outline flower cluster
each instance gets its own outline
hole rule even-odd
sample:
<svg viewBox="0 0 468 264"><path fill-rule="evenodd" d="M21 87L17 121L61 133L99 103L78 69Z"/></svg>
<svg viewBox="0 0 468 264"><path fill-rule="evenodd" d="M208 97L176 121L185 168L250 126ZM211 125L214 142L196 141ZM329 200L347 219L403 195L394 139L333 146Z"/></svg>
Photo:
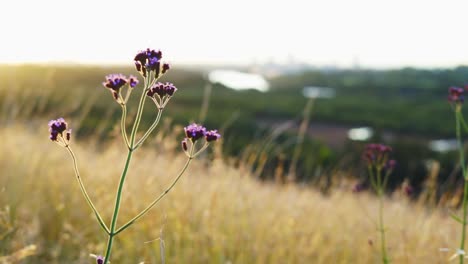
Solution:
<svg viewBox="0 0 468 264"><path fill-rule="evenodd" d="M392 148L383 144L368 144L366 147L364 154L364 158L368 165L369 166L375 166L379 168L385 168L391 170L395 167L397 161L393 160L389 160L388 157L390 152L391 153L392 152Z"/></svg>
<svg viewBox="0 0 468 264"><path fill-rule="evenodd" d="M210 142L217 141L221 136L218 132L217 130L209 130L209 131L204 127L195 123L193 123L188 126L184 128L185 133L185 137L186 136L182 142L182 148L186 154L190 157L191 156L188 152L189 146L188 148L188 144L192 144L192 148L194 146L196 142L203 138L205 139L205 143L203 147L199 150L192 156L195 156L206 148Z"/></svg>
<svg viewBox="0 0 468 264"><path fill-rule="evenodd" d="M71 138L71 130L67 130L68 126L67 122L62 118L57 118L59 119L49 121L48 125L50 134L49 138L53 141L59 143L63 143L67 146ZM63 141L59 141L60 138Z"/></svg>
<svg viewBox="0 0 468 264"><path fill-rule="evenodd" d="M154 84L148 89L148 90L146 94L151 98L152 98L155 103L157 107L161 109L165 107L165 106L169 100L177 90L177 89L173 84L168 82L164 83L159 82Z"/></svg>
<svg viewBox="0 0 468 264"><path fill-rule="evenodd" d="M464 102L464 94L463 96L464 90L465 89L458 87L453 86L449 88L448 93L449 91L448 100L449 102L457 104L460 104Z"/></svg>
<svg viewBox="0 0 468 264"><path fill-rule="evenodd" d="M110 74L105 77L106 81L102 83L104 87L108 88L111 92L114 98L117 102L121 103L124 101L123 100L120 95L121 95L121 89L124 85L128 84L130 88L134 88L139 82L137 78L136 77L131 75L127 78L125 75L121 74Z"/></svg>
<svg viewBox="0 0 468 264"><path fill-rule="evenodd" d="M135 63L136 70L142 74L142 76L146 77L148 72L155 71L155 78L158 78L160 74L164 74L170 69L170 65L167 63L161 63L162 53L159 49L158 51L155 50L148 49L138 52L134 59Z"/></svg>

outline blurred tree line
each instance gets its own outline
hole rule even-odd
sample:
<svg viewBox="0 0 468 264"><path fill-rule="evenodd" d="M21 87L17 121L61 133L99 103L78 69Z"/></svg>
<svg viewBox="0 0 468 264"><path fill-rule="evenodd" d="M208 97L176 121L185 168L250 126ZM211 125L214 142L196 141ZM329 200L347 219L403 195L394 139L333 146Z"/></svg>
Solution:
<svg viewBox="0 0 468 264"><path fill-rule="evenodd" d="M312 110L311 123L342 124L352 126L369 126L380 132L388 130L404 136L385 143L392 145L399 164L388 188L395 189L406 177L420 191L427 176L427 161L436 159L441 162L439 181L443 185L456 167L456 159L454 153L441 154L430 151L427 147L427 139L440 137L445 138L454 137L454 118L446 99L448 86L462 86L468 83L468 67L458 67L453 69L436 69L430 70L407 68L395 70L314 70L270 78L271 91L264 93L252 90L235 91L217 84L213 85L208 113L204 124L209 128L221 128L223 136L223 151L227 157L235 157L236 163L250 164L260 178L271 179L288 172L297 137L297 129L302 120L302 112L308 100L301 92L305 86L329 87L336 90L336 97L328 99L317 99ZM112 137L112 131L120 116L120 108L115 104L107 90L102 87L104 76L110 73L136 74L133 68L125 67L70 66L45 66L33 65L11 66L0 66L0 121L5 123L36 118L49 119L65 116L79 121L79 129L75 130L79 137L93 137L107 138ZM340 170L346 170L358 177L363 173L360 153L366 142L345 142L341 148L335 149L307 136L303 143L300 162L297 163L297 180L304 182L319 182ZM161 81L171 80L179 89L166 111L165 117L170 119L172 125L185 125L189 122L198 122L205 87L207 83L204 70L175 69L170 71ZM152 105L147 104L144 125L149 125L155 112ZM291 125L279 133L273 125L287 122ZM385 138L378 133L371 141L381 141ZM101 121L104 116L108 122Z"/></svg>

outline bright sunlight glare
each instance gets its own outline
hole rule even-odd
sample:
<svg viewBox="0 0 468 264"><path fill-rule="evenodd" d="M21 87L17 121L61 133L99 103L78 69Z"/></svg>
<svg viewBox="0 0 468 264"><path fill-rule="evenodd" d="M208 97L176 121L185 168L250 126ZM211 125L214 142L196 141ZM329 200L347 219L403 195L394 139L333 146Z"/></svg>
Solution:
<svg viewBox="0 0 468 264"><path fill-rule="evenodd" d="M22 63L27 62L125 63L140 49L147 47L160 47L165 53L165 57L173 62L199 64L236 64L276 62L285 63L297 62L318 65L389 67L411 66L440 67L468 64L468 34L465 34L467 1L459 0L438 1L406 0L382 1L361 0L353 1L293 0L287 1L255 0L221 1L210 0L190 1L173 0L169 1L130 1L110 0L96 1L86 0L73 2L54 0L35 1L17 0L2 2L2 14L0 18L0 28L4 37L0 47L0 63Z"/></svg>

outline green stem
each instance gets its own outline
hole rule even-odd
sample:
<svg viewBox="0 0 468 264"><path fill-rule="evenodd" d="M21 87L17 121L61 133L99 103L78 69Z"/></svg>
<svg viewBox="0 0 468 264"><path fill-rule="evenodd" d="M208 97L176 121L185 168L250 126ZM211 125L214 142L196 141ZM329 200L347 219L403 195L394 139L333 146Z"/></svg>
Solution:
<svg viewBox="0 0 468 264"><path fill-rule="evenodd" d="M111 234L108 228L104 222L101 216L92 202L89 196L81 179L77 164L77 161L75 156L72 150L69 145L67 145L65 146L69 153L73 161L74 169L75 174L81 190L84 197L88 204L91 208L95 215L99 223L104 230L107 234Z"/></svg>
<svg viewBox="0 0 468 264"><path fill-rule="evenodd" d="M167 189L158 197L143 210L137 215L121 227L115 232L115 236L130 226L143 216L151 209L165 196L166 196L179 180L184 173L188 167L190 163L193 158L194 157L190 156L182 169L179 173L178 175ZM193 147L190 152L193 153Z"/></svg>
<svg viewBox="0 0 468 264"><path fill-rule="evenodd" d="M106 264L109 262L111 254L113 241L114 237L116 236L115 231L121 200L123 187L134 149L133 149L135 142L135 137L138 127L140 123L145 101L145 97L147 89L148 89L151 77L151 73L150 72L145 80L145 85L141 95L140 100L137 111L137 114L135 119L130 137L129 148L127 157L124 169L121 175L120 181L118 187L117 192L114 209L110 230L106 252L104 262L102 262Z"/></svg>
<svg viewBox="0 0 468 264"><path fill-rule="evenodd" d="M462 207L463 213L462 229L462 233L460 245L460 249L464 251L466 234L467 216L467 211L468 189L466 169L465 163L464 156L463 144L461 136L461 130L460 123L465 124L460 110L458 108L455 112L456 116L456 133L458 145L459 150L460 164L462 171L464 182L464 190ZM462 264L464 263L464 255L459 255L459 263Z"/></svg>
<svg viewBox="0 0 468 264"><path fill-rule="evenodd" d="M130 148L132 148L133 150L135 139L136 133L138 129L141 119L142 113L144 108L146 92L149 87L150 83L151 76L151 72L149 73L148 74L148 78L145 79L145 85L142 93L140 99L139 103L136 117L133 126L131 134L130 144Z"/></svg>
<svg viewBox="0 0 468 264"><path fill-rule="evenodd" d="M368 166L369 179L370 179L371 184L374 189L375 192L378 193L378 188L374 175L373 170L373 166Z"/></svg>
<svg viewBox="0 0 468 264"><path fill-rule="evenodd" d="M126 117L127 111L126 106L125 104L121 104L122 110L121 127L122 136L127 147L128 148L130 148L130 146L127 135L126 128Z"/></svg>
<svg viewBox="0 0 468 264"><path fill-rule="evenodd" d="M381 236L381 244L382 258L382 262L385 264L389 263L389 262L386 250L385 230L384 224L383 213L384 192L383 191L382 187L381 185L378 193L379 197L379 229ZM380 171L378 171L378 174L380 174Z"/></svg>
<svg viewBox="0 0 468 264"><path fill-rule="evenodd" d="M462 125L466 133L468 133L468 125L464 119L463 115L462 115L461 111L457 110L455 110L457 115L458 115Z"/></svg>
<svg viewBox="0 0 468 264"><path fill-rule="evenodd" d="M386 264L389 263L388 257L387 255L386 248L385 231L383 215L384 197L384 192L383 181L381 173L382 169L380 166L377 166L376 171L376 180L375 184L376 186L376 191L379 198L379 220L378 229L380 233L381 243L381 245L382 263Z"/></svg>
<svg viewBox="0 0 468 264"><path fill-rule="evenodd" d="M133 151L129 149L124 169L122 173L117 192L117 195L115 203L114 211L111 223L110 231L109 235L107 248L104 263L108 263L109 262L111 253L113 240L116 234L115 233L115 229L119 211L123 187L131 159Z"/></svg>
<svg viewBox="0 0 468 264"><path fill-rule="evenodd" d="M139 148L152 132L157 126L159 123L163 110L164 109L159 109L157 116L155 120L151 126L138 142L135 145L133 149L135 149Z"/></svg>

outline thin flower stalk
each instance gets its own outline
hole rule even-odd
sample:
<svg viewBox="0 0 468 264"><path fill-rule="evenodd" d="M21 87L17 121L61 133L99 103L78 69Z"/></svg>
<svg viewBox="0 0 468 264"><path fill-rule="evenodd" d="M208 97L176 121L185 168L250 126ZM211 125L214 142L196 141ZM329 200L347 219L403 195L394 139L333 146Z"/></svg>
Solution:
<svg viewBox="0 0 468 264"><path fill-rule="evenodd" d="M460 218L454 215L452 217L458 222L462 225L461 237L460 246L458 250L459 252L463 252L463 254L459 254L459 263L462 264L464 263L465 253L465 244L466 236L468 197L468 186L467 182L468 178L464 155L464 150L462 137L461 133L462 125L466 132L468 132L467 125L464 119L461 111L464 100L464 89L456 86L448 88L448 100L451 106L454 111L455 117L455 129L456 135L459 154L459 161L462 173L464 188L462 206L462 211L463 215L460 220Z"/></svg>
<svg viewBox="0 0 468 264"><path fill-rule="evenodd" d="M464 181L464 191L463 195L462 208L463 214L461 223L462 227L462 232L461 236L460 249L463 250L465 249L466 231L467 220L468 194L467 174L464 155L463 144L461 134L461 125L463 118L459 107L455 112L456 116L456 133L458 145L459 152L460 164ZM464 263L464 256L460 254L459 259L459 263L462 264Z"/></svg>
<svg viewBox="0 0 468 264"><path fill-rule="evenodd" d="M90 207L94 213L100 225L107 234L110 234L109 228L107 227L98 211L93 203L90 198L83 183L78 169L76 157L75 157L74 153L69 145L67 145L66 148L68 151L72 159L73 163L74 171L81 190L84 197Z"/></svg>
<svg viewBox="0 0 468 264"><path fill-rule="evenodd" d="M147 131L137 143L135 144L134 149L135 149L139 148L150 135L154 130L157 126L158 125L162 115L163 109L159 109L155 120L153 123Z"/></svg>
<svg viewBox="0 0 468 264"><path fill-rule="evenodd" d="M386 246L386 236L384 220L384 200L385 190L389 176L393 170L396 163L394 160L389 160L389 154L392 150L391 148L382 144L368 144L364 153L364 157L367 163L370 182L379 199L378 220L377 228L380 234L381 250L382 263L386 264L390 263Z"/></svg>
<svg viewBox="0 0 468 264"><path fill-rule="evenodd" d="M121 124L121 131L124 142L127 148L130 149L131 147L128 138L126 128L126 119L127 111L126 104L121 104L122 111Z"/></svg>
<svg viewBox="0 0 468 264"><path fill-rule="evenodd" d="M144 106L145 100L145 91L147 90L149 81L152 75L150 71L149 78L145 78L145 85L141 95L139 105L137 111L137 115L131 132L128 152L123 172L122 172L117 190L116 198L114 208L112 219L110 227L110 232L105 256L104 263L108 263L109 262L112 250L112 246L114 238L116 235L115 233L118 216L120 208L123 188L129 167L132 156L134 150L135 136L137 132Z"/></svg>

